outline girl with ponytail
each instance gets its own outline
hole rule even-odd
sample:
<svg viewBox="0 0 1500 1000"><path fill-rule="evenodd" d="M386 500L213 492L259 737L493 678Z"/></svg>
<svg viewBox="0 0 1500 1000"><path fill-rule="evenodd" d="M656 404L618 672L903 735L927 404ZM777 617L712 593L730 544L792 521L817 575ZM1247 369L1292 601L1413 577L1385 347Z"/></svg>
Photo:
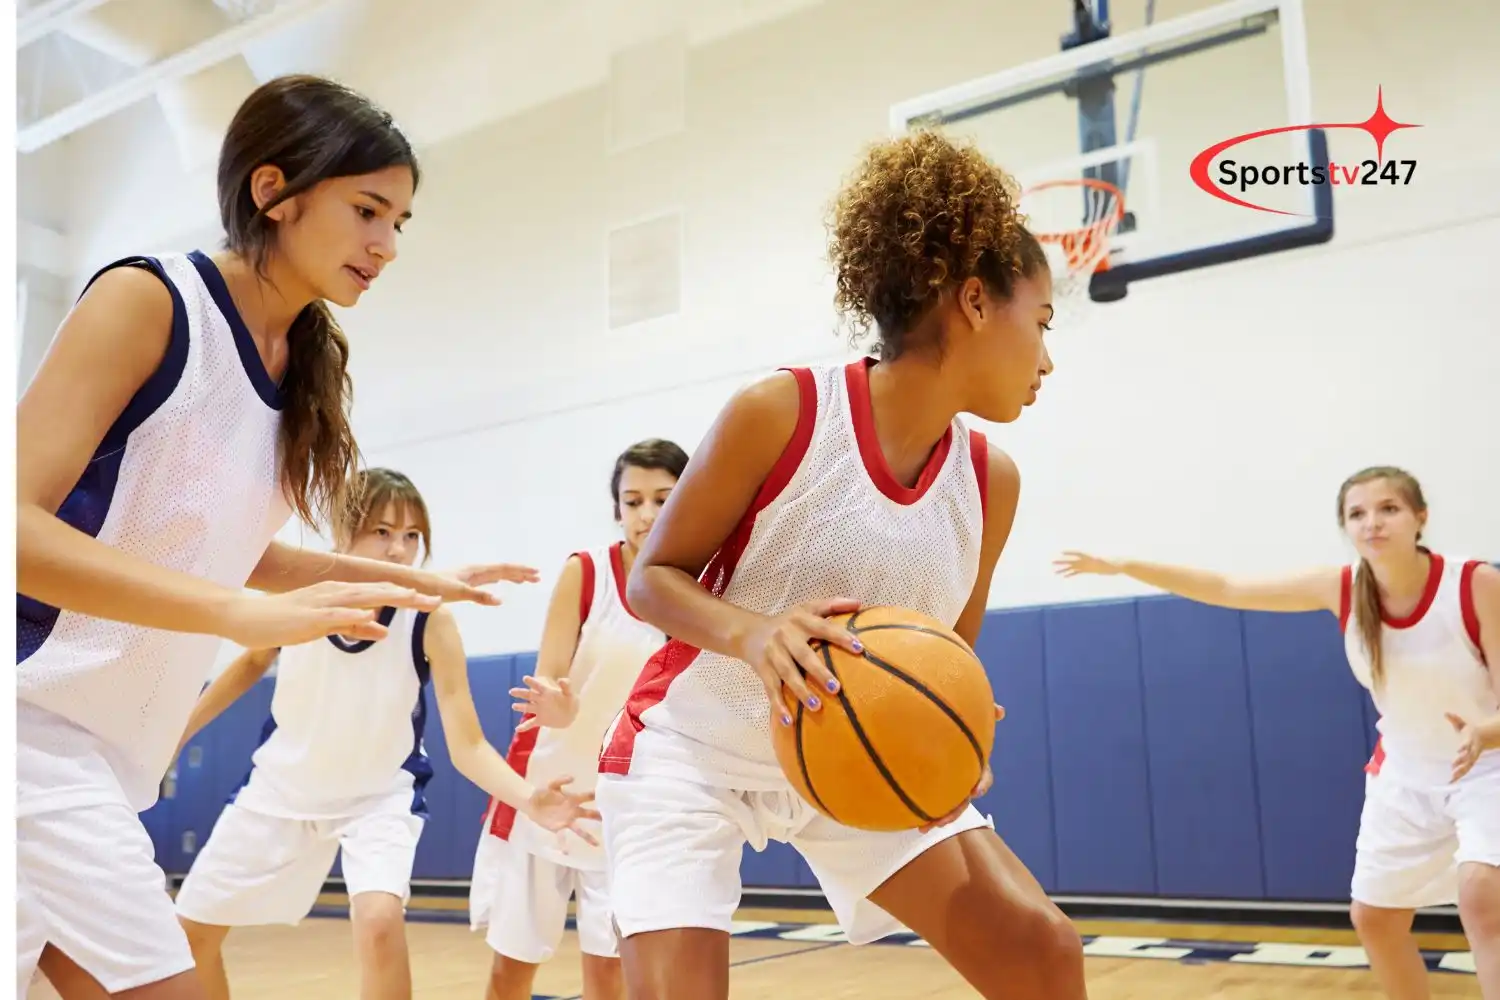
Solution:
<svg viewBox="0 0 1500 1000"><path fill-rule="evenodd" d="M388 114L355 92L318 77L292 76L270 80L247 97L227 129L218 169L218 203L227 239L223 251L128 257L97 272L62 326L17 409L17 989L22 996L38 966L67 995L128 992L142 1000L202 997L193 960L138 813L150 807L222 640L259 650L340 634L354 641L386 637L383 608L431 611L444 599L499 603L475 584L536 579L527 567L481 566L449 576L386 561L304 551L273 540L291 514L342 533L358 451L349 424L348 344L325 303L351 308L396 255L397 234L408 217L420 174L411 146Z"/></svg>
<svg viewBox="0 0 1500 1000"><path fill-rule="evenodd" d="M1370 692L1380 715L1380 741L1366 769L1366 796L1356 848L1351 917L1377 977L1390 1000L1428 1000L1427 969L1411 931L1415 909L1457 903L1473 951L1482 995L1500 998L1500 665L1500 570L1485 562L1444 557L1420 543L1429 513L1420 484L1408 471L1379 465L1354 473L1338 489L1337 519L1359 556L1354 565L1313 570L1282 579L1250 581L1187 568L1065 552L1057 565L1061 574L1122 574L1189 599L1222 607L1265 612L1330 612L1338 617L1352 673Z"/></svg>

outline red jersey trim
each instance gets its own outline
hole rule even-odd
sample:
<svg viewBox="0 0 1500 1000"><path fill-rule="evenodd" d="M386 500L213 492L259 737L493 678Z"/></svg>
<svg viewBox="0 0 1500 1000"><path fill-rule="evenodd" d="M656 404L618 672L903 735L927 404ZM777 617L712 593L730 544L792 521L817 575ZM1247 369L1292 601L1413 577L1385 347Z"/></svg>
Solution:
<svg viewBox="0 0 1500 1000"><path fill-rule="evenodd" d="M1419 623L1430 609L1439 591L1444 567L1443 556L1430 552L1429 575L1419 602L1409 616L1399 619L1388 615L1382 606L1381 613L1382 623L1388 627L1398 629L1410 628ZM1341 573L1340 609L1339 620L1341 630L1346 630L1352 610L1353 567L1345 566Z"/></svg>
<svg viewBox="0 0 1500 1000"><path fill-rule="evenodd" d="M716 596L724 594L753 531L757 517L786 489L803 463L814 436L817 414L817 387L814 374L808 368L789 368L800 390L798 419L790 439L735 529L710 560L700 577L700 584ZM680 640L670 638L643 668L600 754L599 773L628 775L637 734L644 729L643 713L663 701L671 684L694 663L701 650Z"/></svg>
<svg viewBox="0 0 1500 1000"><path fill-rule="evenodd" d="M583 577L580 598L580 626L587 621L590 614L596 587L596 568L591 555L587 552L577 552L572 555L580 560Z"/></svg>
<svg viewBox="0 0 1500 1000"><path fill-rule="evenodd" d="M1353 569L1349 566L1344 566L1341 572L1339 617L1339 626L1341 631L1346 631L1351 614L1352 606L1352 591Z"/></svg>
<svg viewBox="0 0 1500 1000"><path fill-rule="evenodd" d="M530 757L538 741L540 731L540 727L515 735L506 755L507 762L522 778L526 776ZM570 558L579 558L583 576L579 610L581 627L590 615L596 587L596 571L594 561L590 553L581 551L570 554ZM517 813L516 808L491 797L486 807L485 815L490 817L488 833L507 840L513 829ZM533 717L530 713L525 713L520 722Z"/></svg>
<svg viewBox="0 0 1500 1000"><path fill-rule="evenodd" d="M630 606L627 596L628 579L624 568L623 557L623 541L617 541L609 549L611 569L620 603L631 617L641 621Z"/></svg>
<svg viewBox="0 0 1500 1000"><path fill-rule="evenodd" d="M982 432L972 429L969 431L971 463L975 471L979 494L982 518L987 516L989 450L987 440Z"/></svg>
<svg viewBox="0 0 1500 1000"><path fill-rule="evenodd" d="M1467 562L1462 567L1459 586L1459 598L1462 620L1467 634L1478 653L1480 660L1488 666L1481 641L1481 631L1474 597L1473 582L1475 574L1483 562L1476 560Z"/></svg>
<svg viewBox="0 0 1500 1000"><path fill-rule="evenodd" d="M528 771L530 757L536 746L540 732L540 726L515 735L505 759L517 773L524 778ZM488 828L488 833L507 841L513 830L517 814L516 808L492 797L485 813L493 811ZM530 712L522 716L522 722L533 717Z"/></svg>
<svg viewBox="0 0 1500 1000"><path fill-rule="evenodd" d="M951 423L927 459L913 488L903 487L895 477L880 447L875 427L867 372L874 359L865 358L845 366L845 378L855 436L864 466L872 482L884 495L893 501L905 505L913 504L922 498L940 474L952 446L953 432Z"/></svg>
<svg viewBox="0 0 1500 1000"><path fill-rule="evenodd" d="M1443 556L1429 552L1430 560L1429 574L1419 603L1410 615L1402 619L1398 619L1388 616L1382 607L1381 619L1386 626L1397 629L1404 629L1412 627L1419 623L1432 606L1440 587L1444 566Z"/></svg>

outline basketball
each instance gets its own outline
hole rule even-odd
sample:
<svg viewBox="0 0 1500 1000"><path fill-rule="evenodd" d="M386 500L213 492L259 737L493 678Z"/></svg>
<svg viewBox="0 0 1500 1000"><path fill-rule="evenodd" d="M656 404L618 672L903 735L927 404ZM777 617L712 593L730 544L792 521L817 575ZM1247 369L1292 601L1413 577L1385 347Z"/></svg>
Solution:
<svg viewBox="0 0 1500 1000"><path fill-rule="evenodd" d="M805 800L823 814L849 827L890 832L920 827L946 815L964 803L979 780L992 749L996 719L992 687L981 662L962 639L942 623L906 608L871 607L829 618L858 636L865 650L860 657L818 641L814 647L842 688L836 696L825 695L822 710L809 712L784 685L781 693L794 725L772 724L773 742L782 771Z"/></svg>

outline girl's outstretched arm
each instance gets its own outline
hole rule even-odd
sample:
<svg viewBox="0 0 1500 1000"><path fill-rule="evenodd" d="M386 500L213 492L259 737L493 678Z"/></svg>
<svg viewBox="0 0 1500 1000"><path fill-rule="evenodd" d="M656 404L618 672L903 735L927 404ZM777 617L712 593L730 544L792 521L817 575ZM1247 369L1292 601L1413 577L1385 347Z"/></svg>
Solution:
<svg viewBox="0 0 1500 1000"><path fill-rule="evenodd" d="M1227 576L1195 568L1130 560L1111 560L1069 550L1053 563L1057 572L1066 577L1085 574L1108 575L1120 574L1196 602L1241 610L1272 612L1305 612L1325 610L1338 615L1340 610L1342 569L1338 568L1319 568L1292 575L1267 579L1250 579Z"/></svg>
<svg viewBox="0 0 1500 1000"><path fill-rule="evenodd" d="M450 610L444 607L430 614L423 639L450 758L458 771L483 790L549 830L571 829L592 844L596 839L577 826L579 820L600 818L591 805L593 794L573 794L564 789L572 778L561 778L544 788L537 788L516 772L485 737L472 698L462 640Z"/></svg>

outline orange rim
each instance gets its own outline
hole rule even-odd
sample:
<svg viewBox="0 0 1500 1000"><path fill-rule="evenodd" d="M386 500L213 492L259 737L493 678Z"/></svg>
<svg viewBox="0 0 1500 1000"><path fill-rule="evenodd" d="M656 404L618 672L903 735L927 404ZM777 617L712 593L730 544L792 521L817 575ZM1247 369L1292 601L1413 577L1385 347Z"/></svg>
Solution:
<svg viewBox="0 0 1500 1000"><path fill-rule="evenodd" d="M1083 189L1090 192L1089 205L1102 204L1098 218L1079 227L1062 230L1031 230L1040 242L1060 245L1070 268L1075 271L1087 268L1089 259L1097 257L1093 270L1102 271L1109 267L1108 247L1111 237L1124 218L1124 197L1118 187L1105 181L1087 177L1045 181L1032 186L1022 192L1022 200L1043 191L1067 187Z"/></svg>

